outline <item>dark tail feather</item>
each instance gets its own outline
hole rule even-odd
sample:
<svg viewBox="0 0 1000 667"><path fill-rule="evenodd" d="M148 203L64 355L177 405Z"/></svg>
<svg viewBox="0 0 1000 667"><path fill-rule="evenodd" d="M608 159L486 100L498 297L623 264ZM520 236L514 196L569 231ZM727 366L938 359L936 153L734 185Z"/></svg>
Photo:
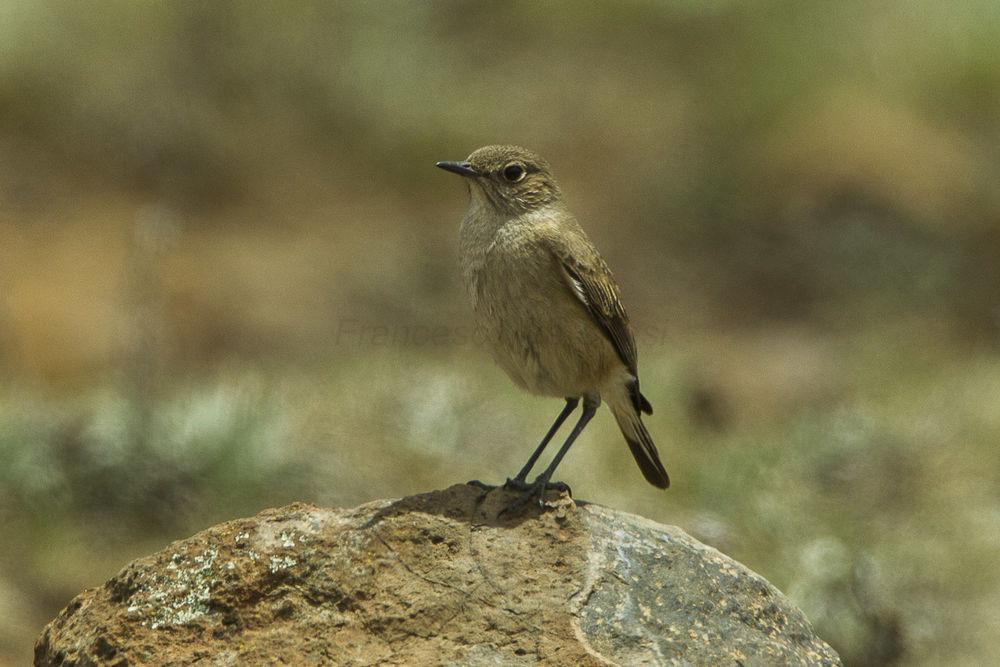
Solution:
<svg viewBox="0 0 1000 667"><path fill-rule="evenodd" d="M631 401L637 412L648 414L652 414L652 407L651 405L644 395L641 394L639 387L639 383L637 379L635 379L627 385L628 394Z"/></svg>
<svg viewBox="0 0 1000 667"><path fill-rule="evenodd" d="M660 460L657 449L637 412L633 412L628 408L612 410L636 461L646 480L651 484L659 488L665 489L669 487L670 483L669 477Z"/></svg>
<svg viewBox="0 0 1000 667"><path fill-rule="evenodd" d="M648 414L652 415L653 410L651 405L644 395L639 392L639 401L640 405L639 408L642 413Z"/></svg>

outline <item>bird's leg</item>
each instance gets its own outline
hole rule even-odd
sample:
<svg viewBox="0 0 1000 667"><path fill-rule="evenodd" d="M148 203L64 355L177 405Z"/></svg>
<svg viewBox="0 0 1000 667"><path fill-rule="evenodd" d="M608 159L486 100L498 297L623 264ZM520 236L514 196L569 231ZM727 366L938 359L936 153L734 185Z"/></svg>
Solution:
<svg viewBox="0 0 1000 667"><path fill-rule="evenodd" d="M504 486L510 488L521 490L527 489L529 485L525 483L527 476L537 460L563 423L577 406L579 402L579 398L575 397L567 397L566 404L538 446L529 459L517 475L512 479L508 479Z"/></svg>
<svg viewBox="0 0 1000 667"><path fill-rule="evenodd" d="M544 502L545 492L549 485L553 473L574 442L594 415L600 403L599 397L594 400L591 396L585 397L583 412L579 420L556 455L542 474L531 484L523 495L502 512L504 513L516 510L534 498L536 498L540 506L544 508Z"/></svg>

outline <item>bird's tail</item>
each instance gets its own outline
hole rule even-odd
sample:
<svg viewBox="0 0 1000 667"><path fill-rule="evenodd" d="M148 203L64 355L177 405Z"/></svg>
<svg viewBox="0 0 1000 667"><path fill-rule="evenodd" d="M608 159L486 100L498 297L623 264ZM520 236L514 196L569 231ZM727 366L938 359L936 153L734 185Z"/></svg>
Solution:
<svg viewBox="0 0 1000 667"><path fill-rule="evenodd" d="M626 398L625 400L608 400L609 405L636 461L646 480L651 484L659 488L668 488L670 483L669 477L660 460L657 449L644 425L641 420L640 414L631 401Z"/></svg>

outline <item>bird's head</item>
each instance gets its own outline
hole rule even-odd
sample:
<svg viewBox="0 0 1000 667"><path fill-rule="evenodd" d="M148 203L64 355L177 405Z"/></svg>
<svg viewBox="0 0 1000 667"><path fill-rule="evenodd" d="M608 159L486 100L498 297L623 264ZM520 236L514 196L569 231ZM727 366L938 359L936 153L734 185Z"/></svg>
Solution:
<svg viewBox="0 0 1000 667"><path fill-rule="evenodd" d="M464 161L439 161L436 166L467 178L474 195L481 194L484 201L501 212L515 215L540 209L559 200L560 191L552 175L549 163L533 152L517 146L505 145L491 145L476 150Z"/></svg>

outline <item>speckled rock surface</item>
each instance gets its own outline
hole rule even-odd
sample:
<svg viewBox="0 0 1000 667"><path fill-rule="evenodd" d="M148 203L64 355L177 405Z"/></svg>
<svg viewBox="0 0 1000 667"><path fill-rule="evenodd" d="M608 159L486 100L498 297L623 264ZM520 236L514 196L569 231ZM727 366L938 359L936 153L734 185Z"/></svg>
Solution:
<svg viewBox="0 0 1000 667"><path fill-rule="evenodd" d="M129 565L103 586L80 594L45 629L35 648L36 665L234 664L433 664L498 665L700 664L838 665L837 655L815 635L802 613L761 577L675 528L553 494L554 509L540 515L536 509L498 520L497 513L511 498L505 491L460 485L441 491L344 510L297 504L218 525Z"/></svg>

